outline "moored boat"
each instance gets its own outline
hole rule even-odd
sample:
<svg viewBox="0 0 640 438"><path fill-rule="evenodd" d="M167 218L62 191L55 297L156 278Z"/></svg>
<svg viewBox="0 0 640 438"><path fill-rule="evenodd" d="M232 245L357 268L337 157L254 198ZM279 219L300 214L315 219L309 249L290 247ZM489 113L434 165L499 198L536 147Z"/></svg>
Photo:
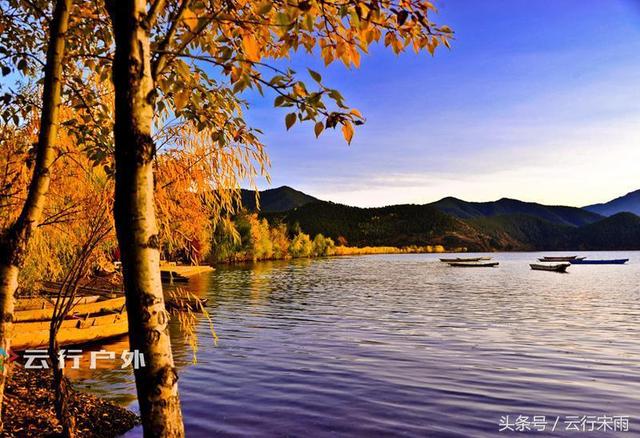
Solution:
<svg viewBox="0 0 640 438"><path fill-rule="evenodd" d="M494 267L499 265L499 262L483 262L485 263L477 262L448 262L449 265L453 267Z"/></svg>
<svg viewBox="0 0 640 438"><path fill-rule="evenodd" d="M465 262L477 262L485 260L491 260L491 257L471 257L463 258L457 257L459 258L440 258L441 263L442 262L448 263Z"/></svg>
<svg viewBox="0 0 640 438"><path fill-rule="evenodd" d="M547 256L537 259L541 262L569 262L573 260L579 259L583 259L586 257L579 258L576 256Z"/></svg>
<svg viewBox="0 0 640 438"><path fill-rule="evenodd" d="M570 263L564 263L560 264L550 265L534 264L530 264L531 269L534 270L547 271L556 272L560 272L564 273L570 265Z"/></svg>
<svg viewBox="0 0 640 438"><path fill-rule="evenodd" d="M606 265L613 264L620 265L624 264L630 260L628 259L603 259L599 260L595 259L590 260L585 258L586 259L581 259L571 260L570 263L573 264L596 265Z"/></svg>

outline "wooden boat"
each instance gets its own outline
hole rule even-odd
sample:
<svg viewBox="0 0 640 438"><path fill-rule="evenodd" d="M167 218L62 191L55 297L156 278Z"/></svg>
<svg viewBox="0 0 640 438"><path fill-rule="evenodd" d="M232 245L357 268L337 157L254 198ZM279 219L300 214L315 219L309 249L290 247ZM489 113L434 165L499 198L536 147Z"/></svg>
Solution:
<svg viewBox="0 0 640 438"><path fill-rule="evenodd" d="M160 266L161 274L161 280L164 282L188 282L190 277L204 273L214 271L213 267L205 265L195 265L191 266L168 264L163 264Z"/></svg>
<svg viewBox="0 0 640 438"><path fill-rule="evenodd" d="M547 256L537 259L541 262L570 262L571 260L575 260L579 258L576 256Z"/></svg>
<svg viewBox="0 0 640 438"><path fill-rule="evenodd" d="M487 262L483 263L477 262L478 263L468 262L450 262L448 263L450 266L457 267L494 267L499 265L499 262Z"/></svg>
<svg viewBox="0 0 640 438"><path fill-rule="evenodd" d="M441 263L442 262L448 263L469 262L478 262L484 260L489 260L492 258L490 257L469 257L467 258L440 258Z"/></svg>
<svg viewBox="0 0 640 438"><path fill-rule="evenodd" d="M548 265L534 264L530 264L530 266L532 270L536 270L556 272L560 272L564 273L570 265L570 263L561 263L563 264Z"/></svg>
<svg viewBox="0 0 640 438"><path fill-rule="evenodd" d="M161 270L161 280L162 282L171 283L176 282L185 283L189 281L189 278L178 273L172 270Z"/></svg>
<svg viewBox="0 0 640 438"><path fill-rule="evenodd" d="M15 311L43 309L50 307L54 307L56 302L56 297L37 297L35 298L20 298L16 300L15 307ZM74 305L81 304L86 304L93 303L99 300L99 296L84 296L74 298Z"/></svg>
<svg viewBox="0 0 640 438"><path fill-rule="evenodd" d="M84 304L77 304L73 306L70 312L70 316L77 316L104 313L112 311L119 311L123 309L125 305L125 296L114 298L108 298L100 297L97 301ZM14 322L33 321L46 321L52 319L54 307L52 306L40 309L22 310L14 312Z"/></svg>
<svg viewBox="0 0 640 438"><path fill-rule="evenodd" d="M82 344L124 335L128 333L128 320L126 311L119 312L78 319L70 319L63 321L57 337L60 346ZM49 321L37 321L35 322L19 322L14 324L14 333L11 348L18 351L33 348L46 347L49 343Z"/></svg>
<svg viewBox="0 0 640 438"><path fill-rule="evenodd" d="M543 262L570 262L574 260L583 260L587 257L568 257L564 258L552 259L545 257L541 258L538 258L538 261Z"/></svg>
<svg viewBox="0 0 640 438"><path fill-rule="evenodd" d="M573 264L597 265L604 265L615 264L617 265L624 264L630 260L628 259L611 259L605 260L607 259L599 260L595 259L593 260L585 259L577 260L571 260L570 263Z"/></svg>

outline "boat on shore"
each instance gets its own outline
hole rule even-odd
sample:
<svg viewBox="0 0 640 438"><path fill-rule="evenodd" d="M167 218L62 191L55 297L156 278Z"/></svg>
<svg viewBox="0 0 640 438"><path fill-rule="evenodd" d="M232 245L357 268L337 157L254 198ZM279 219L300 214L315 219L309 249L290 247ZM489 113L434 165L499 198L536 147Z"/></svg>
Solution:
<svg viewBox="0 0 640 438"><path fill-rule="evenodd" d="M119 312L125 308L125 296L115 298L97 297L96 301L85 303L81 300L70 309L69 317L77 317L89 315L102 314L112 312ZM50 300L45 298L41 300L42 307L36 309L18 310L14 312L14 322L40 321L47 321L51 320L54 310L54 304L46 305ZM23 304L18 299L16 308L20 309ZM35 300L32 298L29 300Z"/></svg>
<svg viewBox="0 0 640 438"><path fill-rule="evenodd" d="M100 315L69 319L64 320L57 336L58 345L63 346L84 344L126 335L128 331L128 321L127 314L124 309L119 312L112 312ZM14 324L14 333L11 346L13 350L19 351L48 346L50 335L50 321L31 321L27 322L18 322Z"/></svg>
<svg viewBox="0 0 640 438"><path fill-rule="evenodd" d="M618 265L622 265L629 261L629 259L603 259L599 260L595 259L592 260L584 258L582 259L577 259L569 261L571 264L594 265L609 265L613 264Z"/></svg>
<svg viewBox="0 0 640 438"><path fill-rule="evenodd" d="M448 262L449 265L453 267L486 267L484 268L490 267L494 267L499 265L499 262Z"/></svg>
<svg viewBox="0 0 640 438"><path fill-rule="evenodd" d="M550 265L538 264L530 264L531 269L534 270L546 271L553 272L557 272L566 273L567 269L571 264L569 263L563 263L561 264Z"/></svg>
<svg viewBox="0 0 640 438"><path fill-rule="evenodd" d="M37 310L55 306L56 298L52 296L49 297L20 298L16 301L14 311ZM90 296L74 297L74 305L96 303L100 297L96 295ZM68 299L63 299L62 303L68 302Z"/></svg>
<svg viewBox="0 0 640 438"><path fill-rule="evenodd" d="M191 277L201 274L213 271L213 267L206 265L178 265L171 263L167 263L165 264L161 264L160 269L162 282L169 283L187 283Z"/></svg>
<svg viewBox="0 0 640 438"><path fill-rule="evenodd" d="M471 257L463 258L457 257L459 258L440 258L439 260L442 262L448 263L469 262L476 262L488 260L491 260L491 257Z"/></svg>
<svg viewBox="0 0 640 438"><path fill-rule="evenodd" d="M201 298L189 293L180 293L175 290L165 294L165 304L168 309L197 311L208 302L208 298ZM99 300L101 296L105 299L124 298L124 291L121 286L108 289L83 286L78 288L78 293L83 294L83 298L76 298L76 300L81 300L80 303L84 303L84 300L93 294L97 295L94 301ZM42 283L41 291L50 294L54 294L61 288L61 283L48 281ZM47 302L55 303L55 298L38 298L35 300L39 300Z"/></svg>

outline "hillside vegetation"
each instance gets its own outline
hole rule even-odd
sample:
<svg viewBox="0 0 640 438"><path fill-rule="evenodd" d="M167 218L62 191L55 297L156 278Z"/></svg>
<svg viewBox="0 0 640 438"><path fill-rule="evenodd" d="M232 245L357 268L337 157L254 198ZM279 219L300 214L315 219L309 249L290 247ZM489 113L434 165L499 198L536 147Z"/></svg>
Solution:
<svg viewBox="0 0 640 438"><path fill-rule="evenodd" d="M278 212L287 211L304 205L309 203L318 201L316 197L311 196L287 186L283 186L277 188L260 191L259 195L260 211L265 212ZM242 189L241 194L242 206L249 211L256 211L256 191Z"/></svg>
<svg viewBox="0 0 640 438"><path fill-rule="evenodd" d="M469 203L459 204L458 215L449 214L436 207L438 203L423 205L399 205L377 208L358 208L319 200L285 212L262 214L272 223L284 223L291 229L296 229L312 235L321 233L335 240L339 239L352 246L393 246L397 247L433 245L441 245L450 250L465 248L469 251L484 251L559 250L578 249L589 250L640 249L640 217L629 213L624 213L608 218L569 207L545 207L536 204L532 206L527 203L503 203L499 201L489 208L485 205L482 210L473 206L475 212L469 209ZM508 204L518 210L524 205L531 206L527 213L520 212L500 214ZM446 202L446 209L451 208L452 203Z"/></svg>
<svg viewBox="0 0 640 438"><path fill-rule="evenodd" d="M400 247L414 245L442 245L448 248L473 245L480 240L474 229L460 219L444 213L429 205L400 205L378 208L359 208L328 202L320 201L302 206L285 213L265 215L271 221L282 221L293 229L299 228L305 232L312 234L322 233L334 239L343 238L352 246L393 246Z"/></svg>
<svg viewBox="0 0 640 438"><path fill-rule="evenodd" d="M604 218L599 214L574 207L560 206L548 206L536 203L527 202L506 198L490 202L469 202L451 197L429 204L443 212L465 219L481 217L519 214L540 218L552 223L564 225L580 226L595 222Z"/></svg>

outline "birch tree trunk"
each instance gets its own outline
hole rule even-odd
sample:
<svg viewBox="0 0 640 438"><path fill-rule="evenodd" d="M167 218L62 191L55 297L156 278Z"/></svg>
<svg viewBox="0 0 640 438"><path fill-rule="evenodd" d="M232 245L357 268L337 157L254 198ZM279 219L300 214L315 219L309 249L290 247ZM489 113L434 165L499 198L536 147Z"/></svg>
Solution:
<svg viewBox="0 0 640 438"><path fill-rule="evenodd" d="M57 0L50 26L50 32L45 65L40 128L37 146L35 165L26 200L20 215L14 224L0 236L0 346L5 352L9 351L12 332L14 304L14 297L18 284L18 276L25 258L30 237L40 221L50 183L50 170L54 157L53 147L56 141L61 97L61 87L62 65L65 49L65 35L67 31L72 0ZM6 365L0 374L0 410L2 405L7 369ZM2 422L0 416L0 430L2 430Z"/></svg>
<svg viewBox="0 0 640 438"><path fill-rule="evenodd" d="M113 78L115 90L115 199L114 212L117 235L121 253L129 326L130 348L144 353L146 367L134 370L138 397L145 437L183 437L184 433L177 382L178 378L172 355L168 326L169 316L165 308L159 268L159 243L154 201L153 162L155 147L151 135L153 115L154 85L151 74L149 32L145 0L107 0L107 7L112 21L116 46L113 68Z"/></svg>

